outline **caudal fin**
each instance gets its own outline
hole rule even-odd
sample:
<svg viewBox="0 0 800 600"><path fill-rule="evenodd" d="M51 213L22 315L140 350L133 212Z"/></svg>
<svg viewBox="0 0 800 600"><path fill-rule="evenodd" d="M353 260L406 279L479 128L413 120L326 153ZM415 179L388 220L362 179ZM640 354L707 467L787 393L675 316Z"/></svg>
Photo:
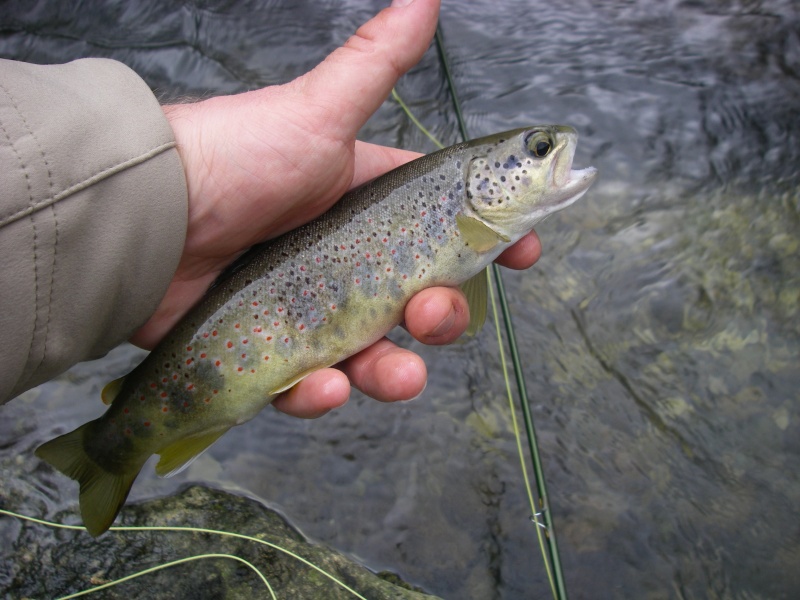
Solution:
<svg viewBox="0 0 800 600"><path fill-rule="evenodd" d="M54 439L40 446L35 452L37 456L80 484L80 510L85 527L92 536L96 537L105 532L111 525L119 512L127 497L133 482L141 469L141 465L123 473L112 473L95 463L84 449L84 437L90 422L73 431Z"/></svg>

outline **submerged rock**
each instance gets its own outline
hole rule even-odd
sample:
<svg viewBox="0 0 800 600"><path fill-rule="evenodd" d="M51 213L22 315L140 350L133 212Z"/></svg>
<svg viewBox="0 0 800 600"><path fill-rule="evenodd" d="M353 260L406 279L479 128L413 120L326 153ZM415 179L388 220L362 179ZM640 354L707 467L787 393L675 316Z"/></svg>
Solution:
<svg viewBox="0 0 800 600"><path fill-rule="evenodd" d="M276 597L282 599L349 599L359 597L314 568L276 547L281 548L301 557L364 597L371 599L416 599L433 597L412 588L394 574L378 575L327 547L309 542L278 513L252 500L202 486L190 486L175 495L125 507L117 526L193 527L250 536L271 544L265 545L252 540L206 532L111 530L96 540L82 530L62 530L24 522L18 527L4 527L0 585L8 598L42 598L59 597L78 592L180 559L207 554L217 555L158 570L102 590L101 598L211 599L270 598L270 592L257 574L242 561L218 555L235 556L250 563L264 575ZM58 521L79 522L77 514L67 513L57 516Z"/></svg>

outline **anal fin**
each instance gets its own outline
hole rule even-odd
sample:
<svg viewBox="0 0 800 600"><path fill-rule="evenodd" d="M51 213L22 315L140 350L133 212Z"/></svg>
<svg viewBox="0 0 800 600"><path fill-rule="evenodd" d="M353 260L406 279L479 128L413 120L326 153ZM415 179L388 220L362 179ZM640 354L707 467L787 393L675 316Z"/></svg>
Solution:
<svg viewBox="0 0 800 600"><path fill-rule="evenodd" d="M185 469L201 454L229 429L228 426L223 428L184 438L165 447L159 453L160 459L155 468L157 474L161 477L170 477Z"/></svg>

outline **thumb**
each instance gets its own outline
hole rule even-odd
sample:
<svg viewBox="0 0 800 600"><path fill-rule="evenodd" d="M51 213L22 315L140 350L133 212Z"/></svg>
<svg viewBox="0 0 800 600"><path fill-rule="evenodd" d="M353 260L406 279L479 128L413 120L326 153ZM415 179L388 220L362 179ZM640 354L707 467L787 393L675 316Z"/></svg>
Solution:
<svg viewBox="0 0 800 600"><path fill-rule="evenodd" d="M384 101L399 78L419 61L429 46L435 32L441 0L394 0L391 5L359 28L354 35L311 71L293 82L305 98L314 98L322 130L332 137L342 140L352 139L367 120Z"/></svg>

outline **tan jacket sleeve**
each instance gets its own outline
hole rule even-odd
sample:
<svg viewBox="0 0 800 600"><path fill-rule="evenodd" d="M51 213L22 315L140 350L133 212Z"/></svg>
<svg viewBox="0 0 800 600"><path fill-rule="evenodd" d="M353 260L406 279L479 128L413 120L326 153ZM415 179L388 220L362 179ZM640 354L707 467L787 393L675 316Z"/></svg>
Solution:
<svg viewBox="0 0 800 600"><path fill-rule="evenodd" d="M0 404L62 372L81 360L99 357L125 339L148 319L159 303L178 264L185 238L187 219L187 197L185 177L171 129L149 87L123 64L103 59L85 59L63 65L43 66L0 60Z"/></svg>

